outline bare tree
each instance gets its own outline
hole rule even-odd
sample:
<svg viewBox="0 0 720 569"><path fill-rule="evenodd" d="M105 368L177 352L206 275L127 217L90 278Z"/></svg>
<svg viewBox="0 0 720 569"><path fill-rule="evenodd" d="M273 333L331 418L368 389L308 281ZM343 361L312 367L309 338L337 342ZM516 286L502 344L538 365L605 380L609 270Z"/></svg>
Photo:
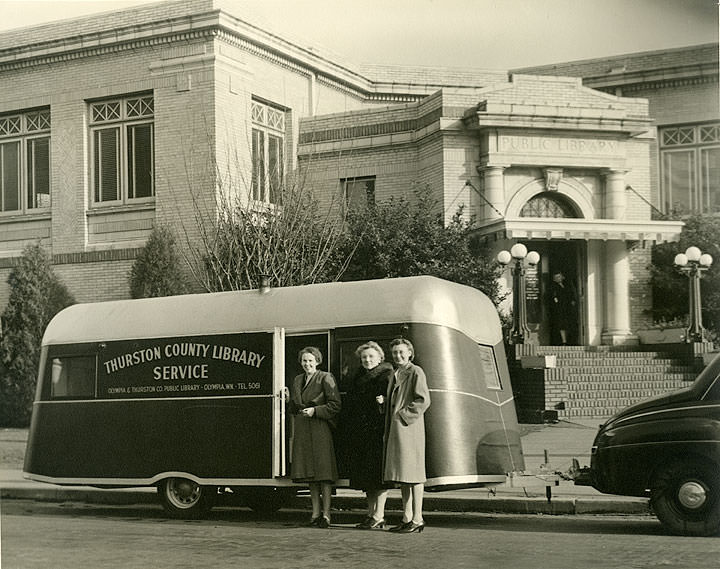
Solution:
<svg viewBox="0 0 720 569"><path fill-rule="evenodd" d="M339 243L346 242L344 208L334 201L329 205L321 206L301 174L282 176L280 172L272 172L264 188L253 190L253 182L244 174L252 169L243 166L242 157L234 150L222 164L216 161L213 165L215 190L211 195L191 187L194 226L189 227L186 221L181 224L185 239L184 251L191 271L204 290L209 292L257 288L265 276L270 286L289 286L338 280L347 266L350 256L339 258ZM263 193L263 199L254 199Z"/></svg>

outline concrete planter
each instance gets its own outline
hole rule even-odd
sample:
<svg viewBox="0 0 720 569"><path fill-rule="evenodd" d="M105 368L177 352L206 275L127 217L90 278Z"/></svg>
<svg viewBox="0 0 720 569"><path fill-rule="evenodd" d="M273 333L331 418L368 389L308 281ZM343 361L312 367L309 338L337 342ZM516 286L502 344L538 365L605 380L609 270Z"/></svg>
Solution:
<svg viewBox="0 0 720 569"><path fill-rule="evenodd" d="M641 344L652 344L675 343L684 343L685 341L686 328L682 327L675 327L673 328L637 330L637 335Z"/></svg>

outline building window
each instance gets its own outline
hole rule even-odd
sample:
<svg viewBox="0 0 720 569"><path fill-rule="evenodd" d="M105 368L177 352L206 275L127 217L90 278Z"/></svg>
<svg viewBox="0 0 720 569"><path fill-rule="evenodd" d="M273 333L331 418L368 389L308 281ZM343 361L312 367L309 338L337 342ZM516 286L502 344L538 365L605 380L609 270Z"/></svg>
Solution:
<svg viewBox="0 0 720 569"><path fill-rule="evenodd" d="M0 213L17 214L46 210L50 208L50 131L51 125L49 108L0 117Z"/></svg>
<svg viewBox="0 0 720 569"><path fill-rule="evenodd" d="M552 192L544 192L534 196L524 204L520 212L520 217L549 218L578 218L579 216L572 204L562 196Z"/></svg>
<svg viewBox="0 0 720 569"><path fill-rule="evenodd" d="M687 214L692 213L711 213L720 211L720 123L713 124L689 125L662 128L659 132L661 167L661 202L665 213Z"/></svg>
<svg viewBox="0 0 720 569"><path fill-rule="evenodd" d="M348 209L359 209L374 205L375 201L375 176L371 177L365 177L349 178L342 180L344 196L344 202Z"/></svg>
<svg viewBox="0 0 720 569"><path fill-rule="evenodd" d="M252 200L268 203L277 203L279 193L283 182L284 172L285 111L257 101L251 101L252 123Z"/></svg>
<svg viewBox="0 0 720 569"><path fill-rule="evenodd" d="M155 195L154 180L154 102L152 94L109 101L91 103L92 171L93 204L118 205L153 200Z"/></svg>

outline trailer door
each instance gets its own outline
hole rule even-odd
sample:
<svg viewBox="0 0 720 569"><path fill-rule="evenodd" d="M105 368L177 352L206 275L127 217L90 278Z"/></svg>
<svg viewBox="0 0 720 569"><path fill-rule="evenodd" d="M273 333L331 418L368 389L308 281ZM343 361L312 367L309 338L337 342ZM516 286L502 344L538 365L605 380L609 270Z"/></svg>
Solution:
<svg viewBox="0 0 720 569"><path fill-rule="evenodd" d="M279 477L286 476L287 472L288 454L286 443L287 439L286 434L287 423L286 412L287 404L285 398L285 329L276 327L274 331L273 346L273 394L274 398L273 405L273 477Z"/></svg>
<svg viewBox="0 0 720 569"><path fill-rule="evenodd" d="M330 347L330 332L313 332L311 333L296 333L283 335L284 353L284 367L277 367L283 370L283 377L276 379L279 390L285 387L289 388L294 377L303 372L298 360L298 352L305 347L310 346L318 347L323 356L323 361L317 368L328 372L331 358ZM277 447L279 451L278 455L279 461L287 465L283 475L289 476L292 453L293 436L292 427L292 418L287 412L283 412L282 425L278 424L278 432L284 429L284 446L279 443ZM288 409L285 405L282 409ZM276 330L276 338L278 334Z"/></svg>

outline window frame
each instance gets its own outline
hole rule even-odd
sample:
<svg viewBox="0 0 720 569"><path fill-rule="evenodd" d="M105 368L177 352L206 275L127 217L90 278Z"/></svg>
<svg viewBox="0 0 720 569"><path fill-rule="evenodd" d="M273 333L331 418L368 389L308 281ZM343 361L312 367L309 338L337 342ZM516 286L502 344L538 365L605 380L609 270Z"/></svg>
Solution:
<svg viewBox="0 0 720 569"><path fill-rule="evenodd" d="M46 366L46 371L45 382L47 385L47 399L51 401L84 400L97 399L98 381L98 359L97 354L79 353L62 353L48 355ZM78 387L85 386L78 381L65 381L64 386L67 392L60 394L55 392L55 386L60 383L55 381L55 363L56 359L59 363L73 361L85 360L92 363L92 381L91 389L80 392ZM75 388L71 392L70 387Z"/></svg>
<svg viewBox="0 0 720 569"><path fill-rule="evenodd" d="M253 98L251 102L251 167L252 171L249 195L251 201L257 203L278 205L279 195L285 179L287 154L286 149L286 141L287 109ZM276 172L271 171L273 163L279 165ZM275 146L275 152L271 152L271 140Z"/></svg>
<svg viewBox="0 0 720 569"><path fill-rule="evenodd" d="M344 178L340 179L342 192L342 202L346 211L352 210L351 203L356 203L351 201L351 192L348 191L349 184L353 185L363 183L372 182L372 187L370 190L366 185L365 192L365 202L362 207L367 208L375 205L376 201L375 197L376 193L377 176L373 175L369 176L359 176Z"/></svg>
<svg viewBox="0 0 720 569"><path fill-rule="evenodd" d="M156 199L155 132L154 93L144 93L88 102L89 116L89 145L90 149L89 172L90 204L93 209L154 203ZM150 180L150 196L130 197L131 186L137 193L137 175L131 177L131 162L138 156L134 147L131 153L129 143L135 140L130 130L142 125L150 125L149 161L151 165ZM102 176L102 156L103 144L101 140L103 131L115 131L115 177L116 199L102 200L104 189ZM139 116L132 116L128 111L129 106L137 101L141 113L145 109L146 114ZM105 108L106 116L97 118L101 107ZM116 102L119 106L116 112L113 106Z"/></svg>
<svg viewBox="0 0 720 569"><path fill-rule="evenodd" d="M689 179L687 187L682 188L683 192L687 191L689 204L679 203L688 210L682 211L683 215L702 213L720 213L720 188L715 199L711 199L709 179L704 159L708 151L720 149L720 122L712 121L708 122L676 125L664 125L658 128L658 147L660 179L660 209L666 213L672 213L674 206L673 196L679 191L672 184L672 154L688 154ZM714 203L717 211L711 210Z"/></svg>
<svg viewBox="0 0 720 569"><path fill-rule="evenodd" d="M52 199L52 172L51 115L49 107L37 109L18 111L0 116L0 121L7 121L2 125L10 128L0 129L0 191L0 217L41 214L50 212ZM35 207L30 207L30 173L28 169L30 160L29 144L39 140L47 141L47 162L46 166L47 184L47 204ZM17 165L17 190L18 208L11 210L5 210L4 161L5 145L17 144L18 148ZM36 187L37 168L32 168L33 187ZM37 155L33 149L33 159Z"/></svg>

